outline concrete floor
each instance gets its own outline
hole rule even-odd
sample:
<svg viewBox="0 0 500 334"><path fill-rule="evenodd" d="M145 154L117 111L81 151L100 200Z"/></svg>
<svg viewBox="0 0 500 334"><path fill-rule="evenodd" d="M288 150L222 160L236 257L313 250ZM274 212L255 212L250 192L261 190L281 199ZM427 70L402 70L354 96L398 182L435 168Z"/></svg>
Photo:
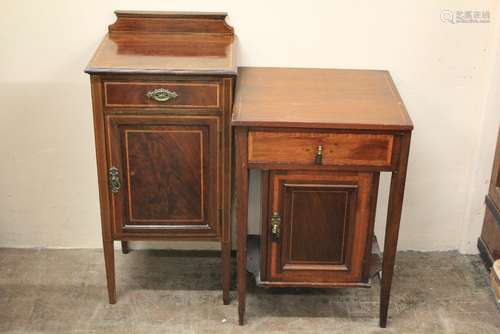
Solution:
<svg viewBox="0 0 500 334"><path fill-rule="evenodd" d="M132 251L129 255L116 254L117 270L118 303L112 306L107 303L106 287L102 252L97 250L36 250L0 249L0 333L218 333L467 333L500 333L500 314L487 284L487 274L478 256L463 256L454 252L434 253L399 252L393 289L388 330L378 328L378 303L379 285L377 280L372 289L328 290L272 290L250 287L247 304L248 323L242 328L237 325L237 307L234 290L231 306L222 305L220 287L220 262L216 254L163 251Z"/></svg>

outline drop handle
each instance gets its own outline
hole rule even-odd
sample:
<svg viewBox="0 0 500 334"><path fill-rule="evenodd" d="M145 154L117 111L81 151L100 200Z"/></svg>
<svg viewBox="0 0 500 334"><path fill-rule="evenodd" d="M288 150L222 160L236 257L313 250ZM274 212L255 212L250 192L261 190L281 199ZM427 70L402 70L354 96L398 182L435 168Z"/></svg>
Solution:
<svg viewBox="0 0 500 334"><path fill-rule="evenodd" d="M179 95L174 91L162 88L158 88L149 91L146 93L146 97L150 99L152 99L159 102L165 102L175 98Z"/></svg>
<svg viewBox="0 0 500 334"><path fill-rule="evenodd" d="M281 229L281 218L278 212L274 212L271 218L271 233L272 239L273 241L277 241L280 239Z"/></svg>
<svg viewBox="0 0 500 334"><path fill-rule="evenodd" d="M322 164L323 152L323 147L322 145L318 145L316 152L315 159L315 163L316 165L320 165Z"/></svg>

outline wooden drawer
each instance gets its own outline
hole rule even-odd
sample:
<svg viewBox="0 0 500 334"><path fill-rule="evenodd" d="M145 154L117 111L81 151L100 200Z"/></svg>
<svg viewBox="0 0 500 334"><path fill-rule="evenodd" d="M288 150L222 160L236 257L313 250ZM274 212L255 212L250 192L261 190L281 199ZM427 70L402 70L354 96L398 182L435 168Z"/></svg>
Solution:
<svg viewBox="0 0 500 334"><path fill-rule="evenodd" d="M346 165L386 167L391 166L393 143L394 139L392 135L379 134L335 133L289 132L250 131L248 135L248 159L250 163L281 163L305 165L314 165L318 147L322 145L322 154L321 165Z"/></svg>
<svg viewBox="0 0 500 334"><path fill-rule="evenodd" d="M216 109L220 108L220 85L216 82L128 82L110 81L104 83L105 107L120 107L163 108Z"/></svg>

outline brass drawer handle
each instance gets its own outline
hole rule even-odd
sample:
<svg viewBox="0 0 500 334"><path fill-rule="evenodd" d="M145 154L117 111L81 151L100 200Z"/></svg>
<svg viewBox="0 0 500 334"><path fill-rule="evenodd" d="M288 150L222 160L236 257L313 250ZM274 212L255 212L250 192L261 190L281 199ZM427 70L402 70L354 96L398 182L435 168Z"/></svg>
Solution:
<svg viewBox="0 0 500 334"><path fill-rule="evenodd" d="M148 91L145 96L156 101L161 102L165 102L175 98L179 95L174 91L162 88L159 88Z"/></svg>
<svg viewBox="0 0 500 334"><path fill-rule="evenodd" d="M274 212L271 218L271 231L272 239L273 241L277 241L280 239L281 227L281 217L280 217L278 212Z"/></svg>
<svg viewBox="0 0 500 334"><path fill-rule="evenodd" d="M315 164L317 165L321 165L322 163L323 152L323 148L322 145L319 145L317 148L315 159Z"/></svg>

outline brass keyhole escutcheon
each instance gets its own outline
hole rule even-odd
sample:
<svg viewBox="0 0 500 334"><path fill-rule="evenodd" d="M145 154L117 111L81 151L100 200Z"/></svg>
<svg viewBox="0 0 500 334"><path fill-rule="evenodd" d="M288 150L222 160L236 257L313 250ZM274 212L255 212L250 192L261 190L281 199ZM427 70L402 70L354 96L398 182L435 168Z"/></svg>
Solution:
<svg viewBox="0 0 500 334"><path fill-rule="evenodd" d="M272 240L274 241L278 241L280 237L281 229L281 217L280 217L278 212L274 212L271 218L271 232Z"/></svg>
<svg viewBox="0 0 500 334"><path fill-rule="evenodd" d="M318 145L316 152L315 160L315 164L317 165L321 165L322 164L323 152L323 147L322 145Z"/></svg>

